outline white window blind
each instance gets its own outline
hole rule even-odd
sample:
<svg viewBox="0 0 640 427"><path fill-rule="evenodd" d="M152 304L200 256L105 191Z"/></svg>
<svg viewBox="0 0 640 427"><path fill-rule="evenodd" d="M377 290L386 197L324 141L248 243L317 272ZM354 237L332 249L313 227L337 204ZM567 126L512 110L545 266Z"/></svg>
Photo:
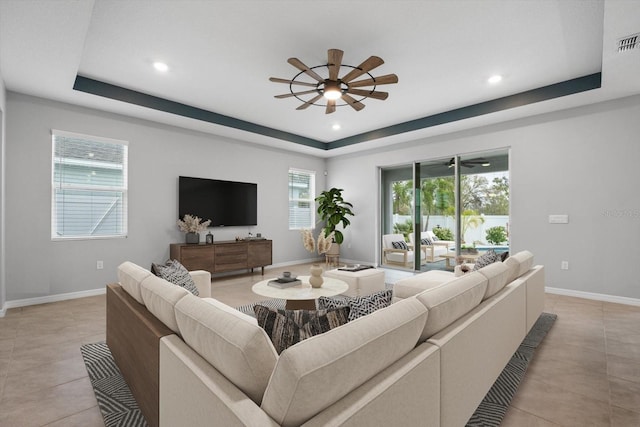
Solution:
<svg viewBox="0 0 640 427"><path fill-rule="evenodd" d="M52 239L75 239L121 237L127 237L127 200L128 186L127 171L128 143L124 141L52 130Z"/></svg>
<svg viewBox="0 0 640 427"><path fill-rule="evenodd" d="M289 169L289 230L309 228L313 228L315 224L315 172L296 169Z"/></svg>

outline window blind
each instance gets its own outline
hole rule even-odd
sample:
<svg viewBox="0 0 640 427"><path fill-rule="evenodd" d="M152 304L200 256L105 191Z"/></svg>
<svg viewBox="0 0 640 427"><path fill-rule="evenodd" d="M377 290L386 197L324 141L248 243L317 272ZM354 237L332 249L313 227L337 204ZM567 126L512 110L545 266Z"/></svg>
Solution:
<svg viewBox="0 0 640 427"><path fill-rule="evenodd" d="M315 172L296 169L289 169L289 229L292 230L296 229L313 228L315 224Z"/></svg>

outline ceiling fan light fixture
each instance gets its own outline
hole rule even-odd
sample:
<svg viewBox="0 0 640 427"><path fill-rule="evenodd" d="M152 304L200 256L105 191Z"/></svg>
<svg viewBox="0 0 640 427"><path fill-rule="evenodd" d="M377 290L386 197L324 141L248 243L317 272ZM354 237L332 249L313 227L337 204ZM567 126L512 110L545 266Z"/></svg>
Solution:
<svg viewBox="0 0 640 427"><path fill-rule="evenodd" d="M489 167L491 165L490 162L484 162L486 163L482 163L481 166L485 167Z"/></svg>
<svg viewBox="0 0 640 427"><path fill-rule="evenodd" d="M323 95L326 99L331 100L336 100L341 98L342 96L342 91L336 87L327 87L329 88L325 88Z"/></svg>

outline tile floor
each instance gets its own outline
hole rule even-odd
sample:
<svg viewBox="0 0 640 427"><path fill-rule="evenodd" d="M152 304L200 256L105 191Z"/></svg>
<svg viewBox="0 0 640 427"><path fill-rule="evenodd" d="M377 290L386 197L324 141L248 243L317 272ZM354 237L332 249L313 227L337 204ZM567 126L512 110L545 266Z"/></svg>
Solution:
<svg viewBox="0 0 640 427"><path fill-rule="evenodd" d="M640 308L562 296L547 294L545 311L558 314L558 319L536 354L504 420L502 426L640 426ZM79 350L81 344L105 340L105 296L86 298L12 309L0 321L0 427L53 426L104 426ZM265 299L250 292L251 285L263 277L257 273L214 280L213 296L230 305L236 306ZM286 268L296 274L308 274L308 264ZM393 282L408 273L388 270L387 280ZM266 277L277 277L284 269L273 268L266 271Z"/></svg>

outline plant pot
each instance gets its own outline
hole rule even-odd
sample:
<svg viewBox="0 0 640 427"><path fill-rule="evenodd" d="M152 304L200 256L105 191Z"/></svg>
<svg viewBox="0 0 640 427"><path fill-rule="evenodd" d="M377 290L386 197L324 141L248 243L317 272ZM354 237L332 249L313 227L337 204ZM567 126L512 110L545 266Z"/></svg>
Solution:
<svg viewBox="0 0 640 427"><path fill-rule="evenodd" d="M330 248L326 253L326 255L332 256L336 256L340 255L340 246L338 243L334 242L333 242Z"/></svg>
<svg viewBox="0 0 640 427"><path fill-rule="evenodd" d="M192 232L188 232L187 234L186 232L186 243L189 244L198 244L200 241L199 233Z"/></svg>
<svg viewBox="0 0 640 427"><path fill-rule="evenodd" d="M322 275L323 271L322 267L318 264L313 264L310 269L310 273L309 282L313 288L319 288L321 287L323 283L323 279Z"/></svg>

